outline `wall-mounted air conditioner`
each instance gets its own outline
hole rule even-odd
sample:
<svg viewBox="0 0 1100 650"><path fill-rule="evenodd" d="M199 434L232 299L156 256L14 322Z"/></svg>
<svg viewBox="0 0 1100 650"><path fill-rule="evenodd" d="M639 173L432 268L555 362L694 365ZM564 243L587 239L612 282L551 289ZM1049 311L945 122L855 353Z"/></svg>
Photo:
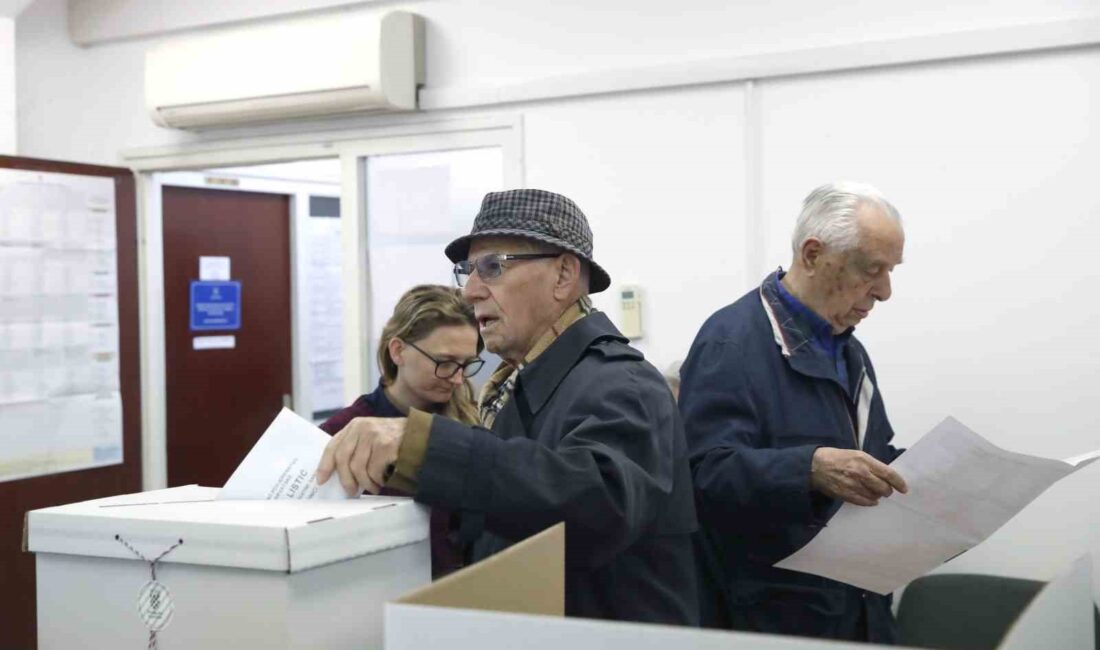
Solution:
<svg viewBox="0 0 1100 650"><path fill-rule="evenodd" d="M338 13L300 18L283 23L253 25L169 42L147 53L145 64L146 105L154 121L163 126L187 129L247 124L289 119L379 111L415 110L417 87L423 83L423 22L418 15L397 11L378 16Z"/></svg>

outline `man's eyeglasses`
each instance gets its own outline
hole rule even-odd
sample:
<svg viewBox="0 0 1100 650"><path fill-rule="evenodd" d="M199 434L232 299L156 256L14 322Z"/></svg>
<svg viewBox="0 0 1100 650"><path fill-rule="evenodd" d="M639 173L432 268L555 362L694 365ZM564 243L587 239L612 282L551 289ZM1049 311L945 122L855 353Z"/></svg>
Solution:
<svg viewBox="0 0 1100 650"><path fill-rule="evenodd" d="M475 270L483 281L488 281L500 277L503 271L503 262L515 260L527 260L560 257L560 253L494 254L482 255L474 260L462 261L454 264L454 276L459 287L464 287L468 280Z"/></svg>
<svg viewBox="0 0 1100 650"><path fill-rule="evenodd" d="M462 363L451 360L441 360L437 359L411 342L403 341L408 345L422 354L435 363L435 376L444 379L448 379L452 377L461 370L464 377L470 377L474 375L481 369L484 364L484 360L480 358L476 358Z"/></svg>

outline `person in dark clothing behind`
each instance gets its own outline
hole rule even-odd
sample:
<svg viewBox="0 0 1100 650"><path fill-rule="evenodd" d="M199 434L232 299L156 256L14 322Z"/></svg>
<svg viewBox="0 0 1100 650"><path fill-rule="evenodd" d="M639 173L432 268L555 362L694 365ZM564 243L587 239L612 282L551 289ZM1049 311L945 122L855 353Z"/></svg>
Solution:
<svg viewBox="0 0 1100 650"><path fill-rule="evenodd" d="M319 426L332 435L337 434L357 417L404 418L412 408L429 413L438 413L468 424L476 422L478 417L468 377L475 375L484 363L478 356L483 346L472 306L463 299L459 290L439 285L420 285L409 290L400 298L380 337L377 360L382 376L377 388L335 414ZM443 509L433 509L430 515L432 578L439 578L463 566L464 550L458 540L458 515ZM409 496L399 489L385 488L383 495Z"/></svg>
<svg viewBox="0 0 1100 650"><path fill-rule="evenodd" d="M673 398L662 376L590 302L588 295L608 288L611 278L592 258L592 235L583 212L567 197L539 190L525 189L487 194L469 235L455 240L444 251L455 264L455 278L474 307L486 348L504 360L481 392L481 428L411 409L406 420L359 419L329 442L317 472L320 484L335 476L350 493L393 486L411 491L421 503L462 511L463 528L476 538L472 556L478 560L564 520L566 527L566 615L582 617L692 625L698 621L697 591L690 536L696 525L685 439Z"/></svg>
<svg viewBox="0 0 1100 650"><path fill-rule="evenodd" d="M806 198L792 238L793 260L790 272L776 271L741 299L713 314L700 329L681 371L680 407L684 420L702 529L697 539L706 607L704 625L752 631L888 643L897 635L889 598L818 576L775 568L771 565L805 545L844 502L871 507L895 491L906 492L905 481L889 465L901 452L891 445L893 434L869 356L852 332L877 303L891 297L890 273L902 260L904 236L897 210L871 186L840 182L818 188Z"/></svg>

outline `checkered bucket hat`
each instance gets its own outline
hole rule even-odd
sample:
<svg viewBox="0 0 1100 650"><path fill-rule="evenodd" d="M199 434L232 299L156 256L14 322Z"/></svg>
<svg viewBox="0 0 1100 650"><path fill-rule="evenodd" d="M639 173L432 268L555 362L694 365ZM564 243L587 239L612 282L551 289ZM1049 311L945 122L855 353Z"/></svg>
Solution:
<svg viewBox="0 0 1100 650"><path fill-rule="evenodd" d="M593 239L586 217L577 205L565 196L537 189L519 189L487 194L475 219L471 233L452 242L445 248L445 253L452 262L465 261L473 238L491 236L507 236L524 238L549 244L574 254L590 264L590 276L589 293L604 291L610 284L609 274L592 259Z"/></svg>

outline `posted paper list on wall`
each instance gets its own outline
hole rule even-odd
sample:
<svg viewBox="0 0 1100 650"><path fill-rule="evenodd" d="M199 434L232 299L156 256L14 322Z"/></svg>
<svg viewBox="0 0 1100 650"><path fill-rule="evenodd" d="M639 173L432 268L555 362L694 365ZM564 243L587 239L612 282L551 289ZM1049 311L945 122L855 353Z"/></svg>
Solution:
<svg viewBox="0 0 1100 650"><path fill-rule="evenodd" d="M122 409L119 378L119 325L115 222L114 179L19 170L0 169L0 481L122 463Z"/></svg>

